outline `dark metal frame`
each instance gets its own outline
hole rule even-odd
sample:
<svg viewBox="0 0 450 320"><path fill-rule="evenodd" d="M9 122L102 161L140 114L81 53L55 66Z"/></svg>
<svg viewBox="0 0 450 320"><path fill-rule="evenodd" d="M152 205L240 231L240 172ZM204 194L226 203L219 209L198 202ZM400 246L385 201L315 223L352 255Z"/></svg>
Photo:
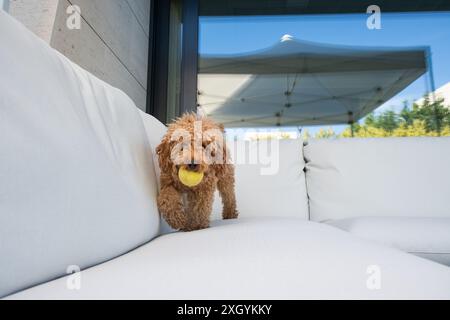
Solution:
<svg viewBox="0 0 450 320"><path fill-rule="evenodd" d="M167 90L168 68L169 36L170 8L170 1L150 0L151 2L149 42L148 67L147 96L147 101L146 112L154 116L163 123L166 123L167 111Z"/></svg>
<svg viewBox="0 0 450 320"><path fill-rule="evenodd" d="M182 17L183 28L182 37L182 54L181 77L180 113L195 111L197 107L197 84L198 62L198 49L199 21L198 12L199 8L198 4L198 0L183 0Z"/></svg>
<svg viewBox="0 0 450 320"><path fill-rule="evenodd" d="M147 101L146 111L165 124L167 119L167 96L168 82L169 50L170 10L171 0L151 0L150 28L149 54L148 63L148 78ZM198 43L198 0L182 0L182 21L183 25L182 44L181 84L180 98L180 114L186 112L195 111L197 106L197 87Z"/></svg>
<svg viewBox="0 0 450 320"><path fill-rule="evenodd" d="M262 15L275 15L336 14L365 13L367 8L371 5L378 5L382 12L413 12L436 11L450 11L450 1L446 0L422 0L418 1L398 0L311 0L298 1L278 0L200 0L201 4L201 10L200 14L203 16L230 16L237 15L241 16Z"/></svg>

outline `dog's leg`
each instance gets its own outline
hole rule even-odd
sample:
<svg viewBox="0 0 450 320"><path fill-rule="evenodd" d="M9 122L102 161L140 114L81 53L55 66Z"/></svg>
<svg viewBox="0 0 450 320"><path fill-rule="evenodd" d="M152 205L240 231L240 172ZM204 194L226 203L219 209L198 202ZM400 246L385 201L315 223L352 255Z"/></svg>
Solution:
<svg viewBox="0 0 450 320"><path fill-rule="evenodd" d="M212 206L214 198L214 188L212 187L204 191L203 189L201 193L191 192L187 195L188 205L187 213L188 219L187 224L183 231L192 231L197 230L204 229L209 227L210 220L210 216L212 211Z"/></svg>
<svg viewBox="0 0 450 320"><path fill-rule="evenodd" d="M235 186L234 167L233 165L226 165L226 170L224 170L223 176L218 177L217 187L221 196L223 205L223 210L222 215L223 219L234 219L238 217L238 212L236 208Z"/></svg>
<svg viewBox="0 0 450 320"><path fill-rule="evenodd" d="M185 227L187 223L187 218L184 209L181 195L174 187L169 185L170 186L163 187L158 197L158 207L163 217L172 228L177 230L181 229Z"/></svg>

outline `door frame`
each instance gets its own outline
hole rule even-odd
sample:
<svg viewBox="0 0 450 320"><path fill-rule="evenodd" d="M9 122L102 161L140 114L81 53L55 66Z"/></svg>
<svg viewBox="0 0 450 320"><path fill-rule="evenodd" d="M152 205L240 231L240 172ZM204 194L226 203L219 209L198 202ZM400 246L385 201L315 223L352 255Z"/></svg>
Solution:
<svg viewBox="0 0 450 320"><path fill-rule="evenodd" d="M148 82L146 112L154 116L163 123L167 123L167 101L168 81L170 37L170 14L171 0L166 1L150 0L150 33L148 63ZM198 61L198 27L199 23L198 14L198 0L182 0L182 36L180 84L180 108L178 116L186 112L192 112L196 111L197 105L197 83Z"/></svg>

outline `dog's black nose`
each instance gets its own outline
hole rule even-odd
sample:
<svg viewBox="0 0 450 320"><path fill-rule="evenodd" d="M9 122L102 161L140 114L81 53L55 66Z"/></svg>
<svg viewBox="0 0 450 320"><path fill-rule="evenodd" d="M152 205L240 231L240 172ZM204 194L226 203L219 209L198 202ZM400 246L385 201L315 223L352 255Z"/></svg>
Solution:
<svg viewBox="0 0 450 320"><path fill-rule="evenodd" d="M198 164L196 164L193 162L189 164L188 167L189 170L193 171L197 170L198 166Z"/></svg>

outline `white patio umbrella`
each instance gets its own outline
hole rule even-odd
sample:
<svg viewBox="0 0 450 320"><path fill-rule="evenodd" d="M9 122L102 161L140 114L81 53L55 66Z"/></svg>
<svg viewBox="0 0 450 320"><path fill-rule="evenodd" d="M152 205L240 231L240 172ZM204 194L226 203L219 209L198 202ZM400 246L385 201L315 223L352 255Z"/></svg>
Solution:
<svg viewBox="0 0 450 320"><path fill-rule="evenodd" d="M248 54L221 56L201 56L199 62L198 102L202 112L229 127L296 126L352 123L360 119L401 91L427 71L426 48L379 48L340 46L293 40L291 36L284 36L281 42L265 50Z"/></svg>

